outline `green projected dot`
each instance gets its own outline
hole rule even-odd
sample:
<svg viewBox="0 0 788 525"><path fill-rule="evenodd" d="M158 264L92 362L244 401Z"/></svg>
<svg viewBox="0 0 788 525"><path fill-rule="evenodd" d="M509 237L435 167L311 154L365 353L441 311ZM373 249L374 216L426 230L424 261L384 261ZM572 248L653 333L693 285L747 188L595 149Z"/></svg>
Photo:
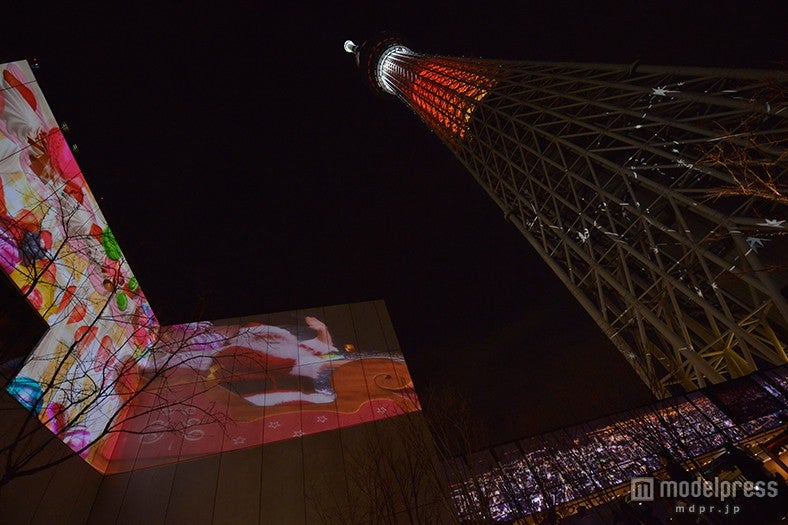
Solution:
<svg viewBox="0 0 788 525"><path fill-rule="evenodd" d="M107 255L110 259L115 261L120 260L121 256L121 251L119 246L110 228L106 228L102 233L101 240L102 245L104 248Z"/></svg>
<svg viewBox="0 0 788 525"><path fill-rule="evenodd" d="M119 293L117 296L117 304L120 310L125 310L128 305L128 298L125 293Z"/></svg>

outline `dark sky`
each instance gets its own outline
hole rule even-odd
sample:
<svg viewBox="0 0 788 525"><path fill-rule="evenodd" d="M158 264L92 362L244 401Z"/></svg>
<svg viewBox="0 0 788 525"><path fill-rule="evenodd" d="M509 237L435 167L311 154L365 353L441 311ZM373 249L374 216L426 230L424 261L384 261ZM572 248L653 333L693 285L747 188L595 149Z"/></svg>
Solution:
<svg viewBox="0 0 788 525"><path fill-rule="evenodd" d="M167 8L138 6L128 11L57 9L4 13L0 42L0 61L37 58L39 80L57 118L69 124L68 140L79 145L78 161L147 296L162 323L221 318L373 299L385 299L419 391L431 385L459 385L499 441L646 403L650 395L588 317L440 141L398 101L379 98L366 87L341 45L347 37L361 42L382 29L405 34L414 50L441 54L529 60L668 64L731 67L775 67L786 58L786 2L606 2L458 3L437 7L397 2L326 2L320 7L292 5L231 7L229 2L198 9L193 2L178 2Z"/></svg>

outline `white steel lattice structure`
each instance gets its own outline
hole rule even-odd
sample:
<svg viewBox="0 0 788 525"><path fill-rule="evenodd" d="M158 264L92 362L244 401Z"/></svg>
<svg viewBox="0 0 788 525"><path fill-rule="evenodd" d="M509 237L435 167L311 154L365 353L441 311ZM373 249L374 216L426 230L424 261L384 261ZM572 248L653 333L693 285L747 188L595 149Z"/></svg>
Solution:
<svg viewBox="0 0 788 525"><path fill-rule="evenodd" d="M345 45L375 90L394 95L407 104L449 147L568 288L658 397L745 375L758 369L788 362L784 346L788 312L783 291L788 279L786 200L782 179L788 162L788 109L785 96L788 78L785 72L500 61L430 56L414 53L395 36L383 35L358 47L349 40Z"/></svg>

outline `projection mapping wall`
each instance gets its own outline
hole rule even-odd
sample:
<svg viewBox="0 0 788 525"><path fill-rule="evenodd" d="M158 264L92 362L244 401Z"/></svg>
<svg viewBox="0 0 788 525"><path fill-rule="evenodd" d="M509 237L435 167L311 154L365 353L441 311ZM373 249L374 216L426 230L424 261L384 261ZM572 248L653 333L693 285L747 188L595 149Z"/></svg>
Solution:
<svg viewBox="0 0 788 525"><path fill-rule="evenodd" d="M20 369L6 389L56 435L100 472L113 472L273 442L380 419L419 409L411 381L382 301L219 321L160 326L84 179L26 61L0 65L0 265L50 328L24 363L2 363L3 369Z"/></svg>

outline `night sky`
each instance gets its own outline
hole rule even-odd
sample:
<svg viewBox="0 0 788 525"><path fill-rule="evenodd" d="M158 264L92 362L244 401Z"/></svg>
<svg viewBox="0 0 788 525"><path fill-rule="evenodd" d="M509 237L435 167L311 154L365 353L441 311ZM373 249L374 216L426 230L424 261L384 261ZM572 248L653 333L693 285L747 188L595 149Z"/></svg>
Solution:
<svg viewBox="0 0 788 525"><path fill-rule="evenodd" d="M449 385L461 389L496 441L535 433L649 402L650 394L568 292L441 142L400 102L373 94L341 47L347 37L359 43L382 29L405 34L413 50L446 55L553 61L572 61L775 68L788 57L784 23L788 16L787 2L629 2L602 2L522 2L506 7L485 3L442 8L391 2L341 3L319 7L262 6L195 8L193 3L177 2L167 8L138 7L129 11L46 9L4 12L0 41L0 62L36 57L40 66L36 73L57 118L69 124L68 140L80 148L76 158L162 324L222 318L374 299L385 299L418 390Z"/></svg>

